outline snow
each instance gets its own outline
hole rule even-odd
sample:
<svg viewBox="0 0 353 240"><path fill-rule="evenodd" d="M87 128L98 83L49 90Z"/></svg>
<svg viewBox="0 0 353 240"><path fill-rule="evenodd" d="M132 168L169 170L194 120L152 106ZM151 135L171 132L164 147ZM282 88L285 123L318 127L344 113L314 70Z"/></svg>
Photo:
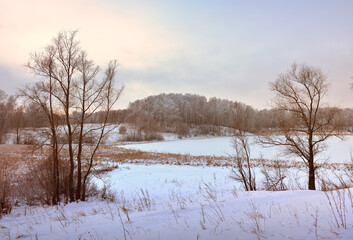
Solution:
<svg viewBox="0 0 353 240"><path fill-rule="evenodd" d="M148 190L149 194L154 197L154 199L168 200L171 193L176 193L180 196L184 197L190 197L200 193L200 189L206 184L211 184L216 187L220 192L233 190L235 185L234 181L230 179L231 169L224 167L219 167L217 168L209 166L200 167L156 164L152 165L121 164L119 168L107 173L102 180L96 178L96 183L102 187L103 185L103 181L111 183L112 190L119 193L124 192L125 197L129 199L135 198L134 194L139 193L141 189L144 190Z"/></svg>
<svg viewBox="0 0 353 240"><path fill-rule="evenodd" d="M234 150L232 146L232 137L210 137L208 138L186 139L180 140L156 142L141 143L125 145L122 147L129 149L133 149L150 152L175 153L188 154L196 156L203 155L225 156L234 154ZM328 160L335 162L350 162L353 143L353 136L345 136L343 141L335 136L327 140L328 150L318 157L323 160ZM257 143L256 142L256 137L250 137L251 149L251 158L277 159L290 160L301 160L292 156L286 156L282 154L283 150L281 147L272 147L266 148Z"/></svg>
<svg viewBox="0 0 353 240"><path fill-rule="evenodd" d="M72 203L56 207L25 206L15 207L11 213L3 217L0 221L0 239L107 239L166 239L320 239L324 238L333 239L349 239L353 234L353 207L351 189L341 190L339 198L336 192L333 198L343 207L346 220L340 219L339 210L331 209L325 192L300 190L279 192L244 192L239 189L237 184L229 178L231 170L221 167L214 167L159 165L143 165L121 164L119 168L104 175L105 182L113 184L111 189L115 194L116 198L115 202L91 200L87 202ZM100 179L95 179L100 186L104 185Z"/></svg>
<svg viewBox="0 0 353 240"><path fill-rule="evenodd" d="M80 202L57 206L35 206L21 205L13 208L12 212L0 218L0 239L168 239L333 239L353 239L353 188L331 192L296 190L277 192L245 192L240 188L240 184L231 179L231 169L224 167L153 164L149 165L124 163L114 170L92 180L100 187L110 186L110 194L116 199L112 202L107 200L91 199L87 202ZM123 147L151 151L223 156L232 153L231 137L204 138L177 140L171 135L169 141L126 145ZM353 137L348 135L343 142L336 138L329 140L329 147L326 156L337 162L349 161ZM287 171L288 184L306 185L307 173L293 168ZM266 149L256 145L252 151L252 157L278 158L279 148ZM254 168L256 173L260 172L260 168Z"/></svg>

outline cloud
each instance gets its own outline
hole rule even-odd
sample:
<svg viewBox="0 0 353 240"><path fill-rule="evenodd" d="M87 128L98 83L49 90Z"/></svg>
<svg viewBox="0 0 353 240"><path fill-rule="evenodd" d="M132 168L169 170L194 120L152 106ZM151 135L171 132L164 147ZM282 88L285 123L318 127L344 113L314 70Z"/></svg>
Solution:
<svg viewBox="0 0 353 240"><path fill-rule="evenodd" d="M0 78L17 79L10 82L0 82L6 89L14 89L15 82L22 82L29 76L17 71L17 67L26 62L30 53L45 47L60 30L78 29L82 47L95 62L103 67L109 60L117 59L120 64L118 78L127 85L121 102L127 103L149 95L165 92L195 93L209 97L215 96L244 102L258 108L267 107L272 95L268 88L268 83L275 80L280 73L286 71L294 61L322 68L331 83L329 99L332 103L342 106L353 106L353 101L349 100L352 94L349 85L353 60L353 19L352 15L353 7L350 1L341 1L337 4L330 1L297 1L293 2L279 1L224 1L221 5L210 0L200 1L160 1L86 0L69 1L39 0L28 1L22 0L1 4L0 15L0 61L3 69L0 73Z"/></svg>
<svg viewBox="0 0 353 240"><path fill-rule="evenodd" d="M131 14L132 12L124 12L124 9L117 8L106 2L96 1L69 1L67 0L61 1L33 0L35 1L17 1L2 5L0 12L0 33L2 40L0 47L1 56L0 61L13 64L26 61L29 53L42 48L47 45L56 34L62 30L69 30L78 29L82 45L96 62L102 65L112 59L118 58L118 60L128 66L136 68L142 68L159 59L166 58L175 48L168 43L173 34L166 34L163 30L152 24L141 14Z"/></svg>
<svg viewBox="0 0 353 240"><path fill-rule="evenodd" d="M9 94L16 94L17 88L23 86L27 83L34 79L32 78L25 73L24 67L21 66L13 67L3 64L0 63L0 89Z"/></svg>

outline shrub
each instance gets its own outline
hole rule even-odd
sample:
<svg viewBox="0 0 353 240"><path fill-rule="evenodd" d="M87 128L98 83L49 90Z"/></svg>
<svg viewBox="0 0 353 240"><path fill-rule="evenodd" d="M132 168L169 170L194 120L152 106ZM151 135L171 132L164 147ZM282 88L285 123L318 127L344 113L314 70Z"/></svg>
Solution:
<svg viewBox="0 0 353 240"><path fill-rule="evenodd" d="M159 133L149 131L147 132L135 131L131 131L130 133L126 135L121 138L122 141L129 141L133 142L144 141L151 141L156 140L160 141L164 140L163 136Z"/></svg>
<svg viewBox="0 0 353 240"><path fill-rule="evenodd" d="M12 183L10 165L8 161L0 155L0 206L0 219L3 214L6 214L10 212L12 208L13 202L14 201L11 201L12 190L11 181Z"/></svg>
<svg viewBox="0 0 353 240"><path fill-rule="evenodd" d="M23 133L23 134L20 139L20 144L29 145L33 145L38 144L38 142L33 134L29 133L30 132L27 132Z"/></svg>
<svg viewBox="0 0 353 240"><path fill-rule="evenodd" d="M125 126L121 126L119 129L119 134L124 135L127 133L127 128Z"/></svg>
<svg viewBox="0 0 353 240"><path fill-rule="evenodd" d="M42 159L31 162L29 166L30 168L27 174L25 175L20 187L19 188L20 197L29 205L40 204L46 204L50 205L52 201L52 197L54 189L54 184L52 180L52 173L53 169L52 156L50 155ZM59 159L59 180L60 184L59 193L62 199L63 197L66 202L68 198L68 194L66 191L68 185L69 179L69 170L70 168L69 161L65 159Z"/></svg>

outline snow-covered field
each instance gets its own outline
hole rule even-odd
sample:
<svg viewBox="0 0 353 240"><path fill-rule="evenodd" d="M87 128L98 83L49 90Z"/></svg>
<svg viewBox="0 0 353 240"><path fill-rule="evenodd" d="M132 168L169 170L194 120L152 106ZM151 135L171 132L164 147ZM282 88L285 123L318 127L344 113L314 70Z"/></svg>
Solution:
<svg viewBox="0 0 353 240"><path fill-rule="evenodd" d="M15 207L11 213L0 220L0 239L139 239L352 239L353 233L353 206L352 197L347 190L341 190L340 195L331 196L319 191L247 192L240 191L234 181L229 178L230 170L226 168L216 167L203 167L160 165L140 165L124 164L119 168L105 175L105 182L113 184L111 189L115 194L115 202L103 201L94 201L75 203L57 207L31 207L27 206ZM337 201L338 210L333 200Z"/></svg>
<svg viewBox="0 0 353 240"><path fill-rule="evenodd" d="M258 191L254 192L245 192L240 188L240 184L231 179L231 169L224 167L150 164L149 165L124 163L115 169L93 180L101 187L110 186L110 196L114 196L114 201L92 199L87 202L72 203L57 207L23 206L14 207L11 213L0 218L0 239L166 239L353 239L353 188L332 192L296 190L277 192ZM230 137L180 140L127 145L123 147L152 151L179 153L186 153L194 155L224 155L232 152ZM348 161L350 157L350 146L353 142L353 137L346 137L346 142L335 139L330 140L328 153L335 162ZM305 185L307 180L306 173L295 169L289 169L287 178L296 179L297 184ZM259 149L252 151L252 157L277 157L276 149Z"/></svg>
<svg viewBox="0 0 353 240"><path fill-rule="evenodd" d="M202 138L179 140L159 142L143 143L139 143L122 146L129 149L133 149L151 152L158 152L175 153L195 155L195 156L202 155L209 155L222 156L234 154L234 150L232 146L232 137L212 137L210 138ZM343 141L335 136L327 140L328 150L318 157L325 160L327 159L334 162L349 162L351 158L351 154L353 147L353 136L345 136ZM295 160L296 158L292 156L285 156L281 154L282 150L281 147L274 147L266 148L255 142L256 137L250 137L251 151L251 158L280 159L284 159Z"/></svg>

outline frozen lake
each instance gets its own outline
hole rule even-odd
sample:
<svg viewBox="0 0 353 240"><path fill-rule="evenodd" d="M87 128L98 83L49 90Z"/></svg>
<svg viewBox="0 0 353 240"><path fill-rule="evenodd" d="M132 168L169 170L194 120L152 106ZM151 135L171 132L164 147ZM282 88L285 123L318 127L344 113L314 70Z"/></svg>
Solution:
<svg viewBox="0 0 353 240"><path fill-rule="evenodd" d="M209 137L211 138L195 139L190 139L170 141L143 143L132 144L123 146L124 148L152 152L175 153L195 155L195 156L202 155L226 156L234 153L232 145L232 137ZM351 154L353 147L353 136L345 136L344 140L334 137L330 138L326 143L328 147L326 151L321 154L318 159L322 161L327 160L334 162L349 162L351 158ZM255 137L251 137L251 158L280 159L289 159L293 160L297 158L290 156L284 156L282 147L276 147L266 148L256 143L255 142Z"/></svg>

